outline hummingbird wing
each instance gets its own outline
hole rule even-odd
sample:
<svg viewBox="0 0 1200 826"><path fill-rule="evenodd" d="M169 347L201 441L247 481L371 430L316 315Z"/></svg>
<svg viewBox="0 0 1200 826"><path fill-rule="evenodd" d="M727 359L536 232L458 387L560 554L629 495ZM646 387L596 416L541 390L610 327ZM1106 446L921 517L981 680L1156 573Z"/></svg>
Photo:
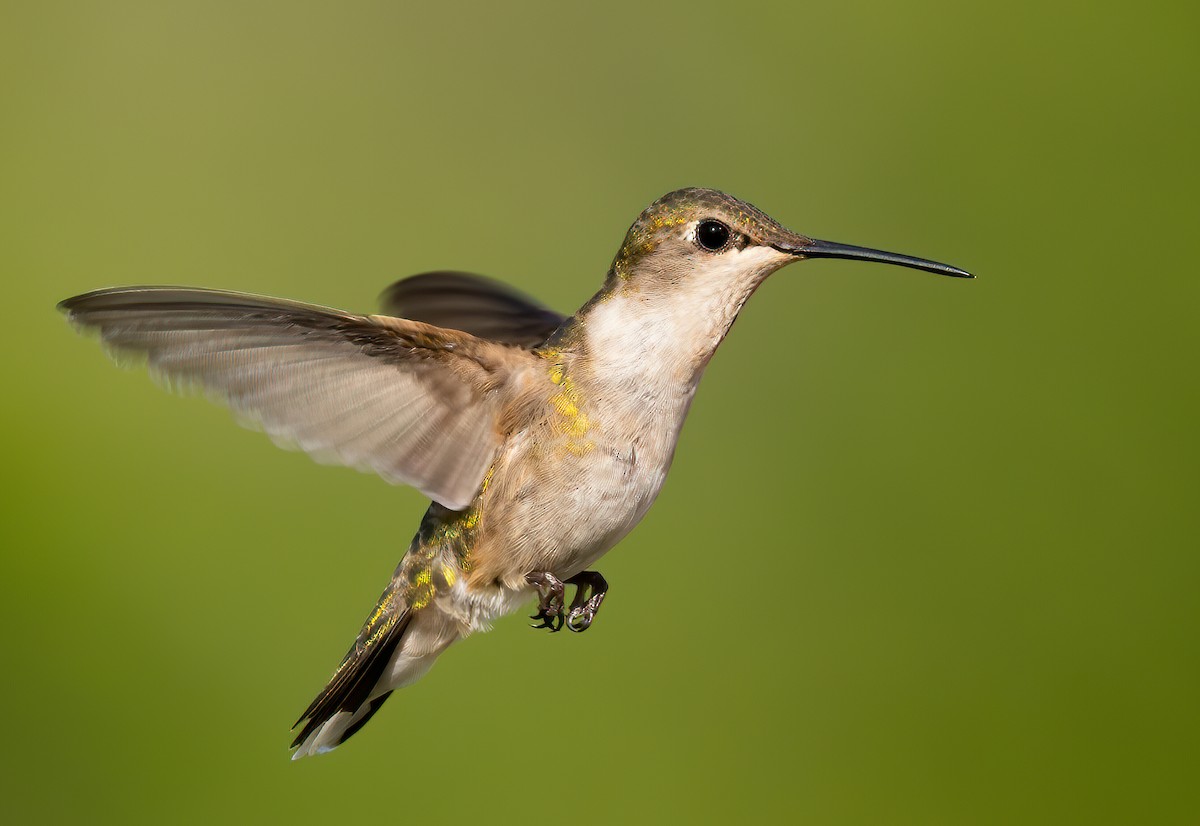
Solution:
<svg viewBox="0 0 1200 826"><path fill-rule="evenodd" d="M522 368L521 351L463 333L396 318L354 315L323 307L239 293L183 288L134 287L97 291L65 300L59 306L78 327L98 332L103 343L117 354L144 357L152 372L172 386L199 386L286 445L295 445L319 458L378 473L389 482L410 484L447 508L460 511L472 501L503 437L500 421L512 421L508 406L515 396L510 381Z"/></svg>
<svg viewBox="0 0 1200 826"><path fill-rule="evenodd" d="M501 282L481 276L462 272L436 271L412 276L395 282L381 296L380 300L385 314L420 321L446 328L464 331L481 338L527 348L533 348L543 343L567 318Z"/></svg>

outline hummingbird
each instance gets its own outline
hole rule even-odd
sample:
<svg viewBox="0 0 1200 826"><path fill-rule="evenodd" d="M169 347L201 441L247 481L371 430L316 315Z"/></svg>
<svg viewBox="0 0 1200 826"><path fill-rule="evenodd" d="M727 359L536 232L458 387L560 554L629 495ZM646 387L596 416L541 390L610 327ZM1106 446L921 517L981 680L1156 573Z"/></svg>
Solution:
<svg viewBox="0 0 1200 826"><path fill-rule="evenodd" d="M536 599L538 628L583 632L591 626L608 592L607 580L592 567L642 519L662 488L699 381L744 304L769 275L787 265L810 259L835 258L881 262L961 278L974 277L964 270L930 260L812 238L789 230L754 206L714 189L688 188L668 193L644 210L629 229L600 290L570 318L498 282L466 273L434 272L405 278L384 291L381 314L356 314L300 302L208 289L142 286L99 290L67 299L58 306L77 328L95 333L115 356L145 360L151 372L174 388L199 388L278 441L326 460L373 472L392 483L410 485L432 500L394 574L329 682L299 717L292 759L330 751L361 729L394 691L422 677L447 647Z"/></svg>

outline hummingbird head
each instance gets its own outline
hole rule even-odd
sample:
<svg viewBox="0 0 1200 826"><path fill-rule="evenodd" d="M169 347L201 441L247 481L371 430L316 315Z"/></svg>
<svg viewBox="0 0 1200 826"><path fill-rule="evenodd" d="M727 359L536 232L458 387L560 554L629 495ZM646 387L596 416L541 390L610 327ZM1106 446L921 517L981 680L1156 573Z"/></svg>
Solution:
<svg viewBox="0 0 1200 826"><path fill-rule="evenodd" d="M650 205L634 222L614 260L603 288L575 317L579 323L565 332L583 332L609 376L623 375L624 365L636 365L625 371L631 383L645 382L647 372L695 381L738 316L740 309L766 277L786 265L809 258L846 258L895 264L950 276L970 278L970 274L955 267L898 254L814 239L791 231L750 204L714 189L688 188L671 192ZM653 352L658 360L647 365L638 364L639 356Z"/></svg>
<svg viewBox="0 0 1200 826"><path fill-rule="evenodd" d="M700 188L685 188L669 193L650 205L632 225L612 265L611 277L640 289L656 284L674 289L689 281L724 280L729 288L749 287L751 292L766 276L785 265L807 258L845 258L889 263L945 275L968 278L973 277L961 269L931 261L883 251L814 239L791 231L754 206L722 192Z"/></svg>

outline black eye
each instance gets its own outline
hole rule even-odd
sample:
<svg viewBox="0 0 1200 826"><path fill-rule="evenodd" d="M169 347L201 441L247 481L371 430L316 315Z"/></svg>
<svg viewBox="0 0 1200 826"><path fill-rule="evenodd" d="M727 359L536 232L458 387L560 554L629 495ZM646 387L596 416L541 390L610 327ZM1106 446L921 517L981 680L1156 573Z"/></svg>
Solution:
<svg viewBox="0 0 1200 826"><path fill-rule="evenodd" d="M712 219L708 219L700 222L697 228L696 238L699 244L704 248L711 251L717 251L725 247L729 241L731 233L729 228L721 222Z"/></svg>

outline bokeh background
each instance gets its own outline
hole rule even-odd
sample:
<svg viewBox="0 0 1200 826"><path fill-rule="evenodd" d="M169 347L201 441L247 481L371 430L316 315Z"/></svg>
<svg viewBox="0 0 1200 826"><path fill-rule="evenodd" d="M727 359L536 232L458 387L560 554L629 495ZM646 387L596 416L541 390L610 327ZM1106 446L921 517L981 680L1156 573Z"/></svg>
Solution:
<svg viewBox="0 0 1200 826"><path fill-rule="evenodd" d="M1193 4L880 2L747 4L113 3L5 3L0 12L0 266L5 291L2 515L0 821L23 822L721 823L771 820L828 824L1195 823L1200 819L1197 613L1197 13ZM599 623L586 635L534 633L520 616L460 645L333 756L290 764L288 726L335 667L415 528L425 504L417 493L281 451L202 400L172 398L68 330L53 304L79 291L131 283L174 283L246 290L368 311L392 279L442 267L488 272L570 311L596 290L629 222L656 196L685 184L726 188L806 234L940 259L980 273L974 283L852 262L809 262L779 273L752 301L707 373L664 494L643 525L599 566L614 586Z"/></svg>

